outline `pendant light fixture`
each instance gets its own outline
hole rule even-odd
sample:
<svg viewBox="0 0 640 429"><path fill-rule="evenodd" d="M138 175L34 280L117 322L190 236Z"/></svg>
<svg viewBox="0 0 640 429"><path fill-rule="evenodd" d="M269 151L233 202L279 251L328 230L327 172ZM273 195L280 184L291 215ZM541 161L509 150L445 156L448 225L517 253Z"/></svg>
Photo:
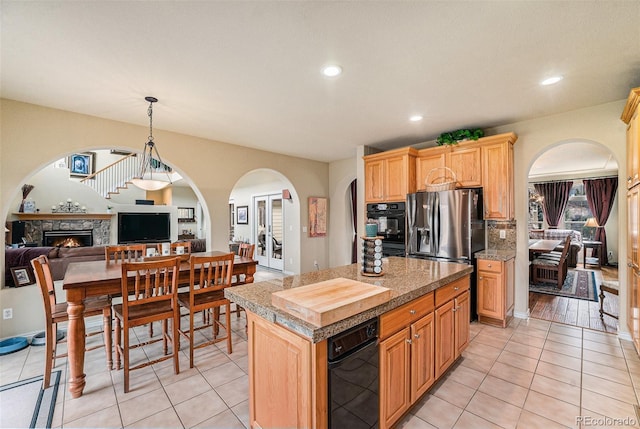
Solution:
<svg viewBox="0 0 640 429"><path fill-rule="evenodd" d="M131 181L136 187L146 191L153 191L162 189L172 183L167 167L162 161L156 145L153 140L152 127L153 103L157 102L158 98L148 96L144 98L149 103L148 112L150 127L150 131L148 140L143 151L138 175L134 177ZM156 174L154 175L154 169Z"/></svg>

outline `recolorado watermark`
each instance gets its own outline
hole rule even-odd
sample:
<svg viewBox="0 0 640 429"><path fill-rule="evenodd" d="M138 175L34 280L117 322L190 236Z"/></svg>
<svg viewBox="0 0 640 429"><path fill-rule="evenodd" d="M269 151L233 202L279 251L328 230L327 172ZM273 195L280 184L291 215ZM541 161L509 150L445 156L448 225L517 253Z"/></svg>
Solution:
<svg viewBox="0 0 640 429"><path fill-rule="evenodd" d="M591 426L606 427L614 427L618 426L623 427L633 427L638 425L638 419L633 417L622 417L618 418L604 417L580 416L576 416L576 424L581 424L585 427Z"/></svg>

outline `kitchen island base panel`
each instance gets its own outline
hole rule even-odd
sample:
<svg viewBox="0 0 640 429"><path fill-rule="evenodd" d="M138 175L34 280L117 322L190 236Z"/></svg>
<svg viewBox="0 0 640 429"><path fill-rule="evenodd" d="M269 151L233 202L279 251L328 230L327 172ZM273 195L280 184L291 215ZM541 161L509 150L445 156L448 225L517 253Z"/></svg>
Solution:
<svg viewBox="0 0 640 429"><path fill-rule="evenodd" d="M248 339L250 414L250 426L254 428L286 427L307 428L315 427L320 428L327 428L327 367L326 341L313 344L307 339L279 325L271 323L247 310L248 326Z"/></svg>

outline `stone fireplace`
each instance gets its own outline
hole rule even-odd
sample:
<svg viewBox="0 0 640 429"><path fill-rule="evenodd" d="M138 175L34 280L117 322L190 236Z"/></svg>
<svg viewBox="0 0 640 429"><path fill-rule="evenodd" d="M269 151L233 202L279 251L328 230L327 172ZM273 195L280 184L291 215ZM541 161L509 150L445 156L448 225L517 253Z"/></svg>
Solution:
<svg viewBox="0 0 640 429"><path fill-rule="evenodd" d="M46 218L45 215L40 215L40 219L24 219L25 232L24 232L26 241L32 243L37 243L38 246L49 246L53 247L58 246L68 247L85 246L97 246L110 244L111 224L110 215L107 219L101 218L91 218L91 215L86 215L81 219L68 219L66 218L58 219L53 216ZM79 242L69 244L55 243L66 238L71 238Z"/></svg>

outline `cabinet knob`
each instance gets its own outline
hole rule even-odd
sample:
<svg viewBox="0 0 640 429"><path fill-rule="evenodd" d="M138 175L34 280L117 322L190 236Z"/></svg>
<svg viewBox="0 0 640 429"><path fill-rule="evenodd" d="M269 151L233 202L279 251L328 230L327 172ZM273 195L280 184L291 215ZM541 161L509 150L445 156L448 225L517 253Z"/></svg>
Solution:
<svg viewBox="0 0 640 429"><path fill-rule="evenodd" d="M411 309L409 312L411 315L415 315L416 314L416 310Z"/></svg>
<svg viewBox="0 0 640 429"><path fill-rule="evenodd" d="M457 310L457 307L455 307L451 310L454 312L458 311Z"/></svg>
<svg viewBox="0 0 640 429"><path fill-rule="evenodd" d="M490 268L493 266L490 264L486 265Z"/></svg>
<svg viewBox="0 0 640 429"><path fill-rule="evenodd" d="M481 276L479 276L478 279L481 280L484 278Z"/></svg>
<svg viewBox="0 0 640 429"><path fill-rule="evenodd" d="M456 286L455 288L454 286L454 291L460 290L458 289L460 288Z"/></svg>
<svg viewBox="0 0 640 429"><path fill-rule="evenodd" d="M414 334L414 338L419 339L420 338L420 334Z"/></svg>
<svg viewBox="0 0 640 429"><path fill-rule="evenodd" d="M410 339L406 339L406 341L408 344L412 344L412 340Z"/></svg>

